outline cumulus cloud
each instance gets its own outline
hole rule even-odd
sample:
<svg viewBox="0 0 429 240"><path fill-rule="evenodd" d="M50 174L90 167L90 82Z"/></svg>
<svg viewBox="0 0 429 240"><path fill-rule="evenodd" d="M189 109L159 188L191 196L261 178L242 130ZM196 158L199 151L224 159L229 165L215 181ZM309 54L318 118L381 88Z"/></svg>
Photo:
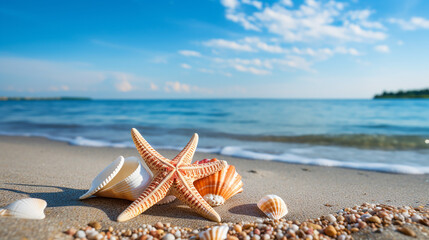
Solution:
<svg viewBox="0 0 429 240"><path fill-rule="evenodd" d="M153 91L157 91L159 88L156 84L151 82L150 85L150 89Z"/></svg>
<svg viewBox="0 0 429 240"><path fill-rule="evenodd" d="M304 42L315 41L323 39L335 39L343 41L364 41L383 40L388 36L381 30L385 27L379 22L369 20L372 12L370 10L346 11L343 3L333 1L321 2L314 0L307 0L297 8L292 9L288 8L293 5L292 1L284 1L263 7L253 12L246 12L236 4L234 7L226 7L226 18L234 22L241 24L245 29L252 30L260 30L264 29L273 34L281 36L285 41L294 42Z"/></svg>
<svg viewBox="0 0 429 240"><path fill-rule="evenodd" d="M191 57L201 57L201 54L199 52L190 50L182 50L178 52L180 53L180 54L184 56Z"/></svg>
<svg viewBox="0 0 429 240"><path fill-rule="evenodd" d="M390 51L390 50L389 46L385 45L378 45L374 47L374 50L381 53L389 53Z"/></svg>
<svg viewBox="0 0 429 240"><path fill-rule="evenodd" d="M234 9L239 6L239 1L237 0L221 0L221 4L227 8L230 9Z"/></svg>
<svg viewBox="0 0 429 240"><path fill-rule="evenodd" d="M189 65L185 63L182 63L181 66L182 68L186 69L190 69L193 68Z"/></svg>
<svg viewBox="0 0 429 240"><path fill-rule="evenodd" d="M177 81L173 82L166 82L165 85L164 90L167 92L173 92L184 93L182 92L188 93L192 90L191 89L190 85L181 83Z"/></svg>
<svg viewBox="0 0 429 240"><path fill-rule="evenodd" d="M247 4L252 6L258 9L261 9L262 7L262 2L254 0L242 0L243 5L244 4Z"/></svg>
<svg viewBox="0 0 429 240"><path fill-rule="evenodd" d="M257 75L265 75L271 73L268 71L263 69L259 69L252 67L246 67L242 65L237 64L233 66L237 71L244 72L248 72Z"/></svg>
<svg viewBox="0 0 429 240"><path fill-rule="evenodd" d="M394 18L389 19L389 22L395 24L399 25L403 30L408 30L425 29L429 29L429 19L427 19L420 17L413 17L408 20L406 20Z"/></svg>
<svg viewBox="0 0 429 240"><path fill-rule="evenodd" d="M211 47L221 48L225 48L239 51L243 51L250 52L255 51L247 44L241 44L234 41L231 41L223 39L213 39L203 43L205 45Z"/></svg>

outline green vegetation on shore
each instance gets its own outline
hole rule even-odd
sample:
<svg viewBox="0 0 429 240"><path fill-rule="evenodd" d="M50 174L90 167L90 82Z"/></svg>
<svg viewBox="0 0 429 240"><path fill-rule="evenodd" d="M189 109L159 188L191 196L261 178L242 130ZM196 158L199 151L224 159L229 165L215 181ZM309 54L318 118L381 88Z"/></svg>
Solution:
<svg viewBox="0 0 429 240"><path fill-rule="evenodd" d="M387 92L385 91L381 94L376 95L375 94L374 99L404 99L425 98L429 98L429 88L427 89L417 90L413 90L403 91L401 90L397 92Z"/></svg>
<svg viewBox="0 0 429 240"><path fill-rule="evenodd" d="M91 98L85 97L8 97L2 96L4 97L0 97L0 101L54 101L65 100L82 101L86 101L91 100Z"/></svg>

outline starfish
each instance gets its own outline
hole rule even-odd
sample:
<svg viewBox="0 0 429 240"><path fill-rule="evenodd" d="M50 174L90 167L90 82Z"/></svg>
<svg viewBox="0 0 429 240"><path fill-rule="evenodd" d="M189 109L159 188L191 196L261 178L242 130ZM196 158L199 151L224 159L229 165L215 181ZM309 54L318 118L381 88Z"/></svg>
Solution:
<svg viewBox="0 0 429 240"><path fill-rule="evenodd" d="M134 218L164 198L167 194L171 194L175 196L205 218L213 221L220 222L221 218L217 213L203 198L194 187L193 181L200 179L215 173L223 169L227 165L225 161L219 161L202 164L191 164L192 159L198 142L198 135L195 133L189 142L177 156L172 161L164 157L151 147L148 143L134 127L131 131L132 138L141 156L154 175L153 179L140 197L129 206L118 216L117 221L122 222Z"/></svg>

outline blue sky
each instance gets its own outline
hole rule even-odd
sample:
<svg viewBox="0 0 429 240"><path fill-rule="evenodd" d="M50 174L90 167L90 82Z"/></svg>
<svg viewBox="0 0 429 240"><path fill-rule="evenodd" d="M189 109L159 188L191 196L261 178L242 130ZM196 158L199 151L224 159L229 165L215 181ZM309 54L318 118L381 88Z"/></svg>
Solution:
<svg viewBox="0 0 429 240"><path fill-rule="evenodd" d="M95 98L326 98L368 98L384 90L429 88L429 1L417 0L365 1L361 0L349 1L284 0L278 1L238 0L207 1L19 1L0 0L0 96L87 96Z"/></svg>

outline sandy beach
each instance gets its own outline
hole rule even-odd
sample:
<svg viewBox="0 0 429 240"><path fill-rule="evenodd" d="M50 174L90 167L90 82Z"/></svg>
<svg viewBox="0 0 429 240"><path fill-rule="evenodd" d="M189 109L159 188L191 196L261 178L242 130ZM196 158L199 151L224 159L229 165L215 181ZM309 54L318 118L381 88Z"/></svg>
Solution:
<svg viewBox="0 0 429 240"><path fill-rule="evenodd" d="M102 198L93 198L85 200L78 200L79 196L85 193L94 177L118 156L138 156L137 149L128 148L81 147L34 137L11 137L1 136L0 141L0 208L18 199L29 197L45 199L48 205L45 211L46 216L45 220L26 220L0 217L0 239L36 239L65 238L63 232L70 227L79 228L92 221L99 221L104 229L110 226L123 229L137 228L143 224L154 224L159 221L187 227L200 228L214 223L203 218L177 200L169 205L155 206L132 220L122 223L116 222L116 217L132 202L125 200ZM264 216L256 206L257 201L267 194L276 194L284 199L289 208L288 220L303 220L333 213L343 208L359 205L365 202L386 204L396 206L408 205L429 207L429 175L408 175L392 174L326 167L288 164L277 162L259 161L226 157L213 154L195 153L194 160L213 158L223 159L234 165L243 178L244 192L233 197L222 206L215 208L225 222L253 221ZM174 157L177 151L158 150L160 153L169 158Z"/></svg>

